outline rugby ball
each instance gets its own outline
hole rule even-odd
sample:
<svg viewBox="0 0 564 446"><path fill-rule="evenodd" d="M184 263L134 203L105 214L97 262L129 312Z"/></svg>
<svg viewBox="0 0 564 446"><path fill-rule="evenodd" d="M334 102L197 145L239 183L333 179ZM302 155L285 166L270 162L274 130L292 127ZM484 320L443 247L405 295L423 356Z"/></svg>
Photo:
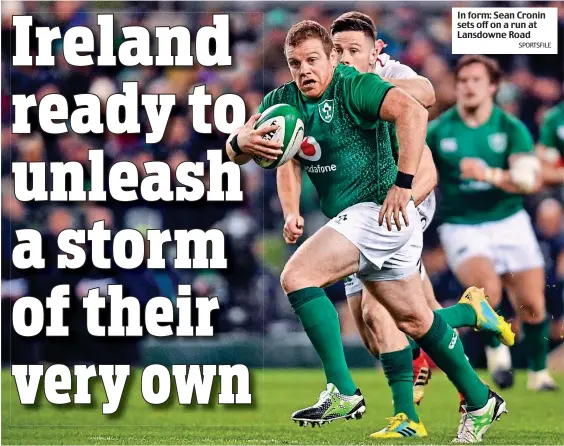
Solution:
<svg viewBox="0 0 564 446"><path fill-rule="evenodd" d="M274 169L284 164L294 157L299 150L304 137L304 124L300 112L293 106L286 104L277 104L266 109L261 115L255 125L255 129L258 129L275 125L280 127L276 130L268 133L263 136L264 139L281 142L283 146L281 149L283 153L275 160L265 158L257 156L253 158L256 163L263 168L268 169Z"/></svg>

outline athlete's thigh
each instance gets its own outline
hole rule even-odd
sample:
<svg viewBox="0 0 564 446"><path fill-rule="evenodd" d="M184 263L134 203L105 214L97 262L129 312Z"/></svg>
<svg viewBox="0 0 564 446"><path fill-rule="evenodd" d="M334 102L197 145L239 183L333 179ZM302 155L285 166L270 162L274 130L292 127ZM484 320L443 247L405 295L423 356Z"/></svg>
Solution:
<svg viewBox="0 0 564 446"><path fill-rule="evenodd" d="M543 268L536 268L503 275L503 283L507 290L513 305L522 320L530 323L543 321L546 316L546 307L544 291L545 289L545 274Z"/></svg>
<svg viewBox="0 0 564 446"><path fill-rule="evenodd" d="M359 250L346 238L328 226L324 226L304 242L291 257L287 263L282 274L282 286L287 292L307 286L325 287L357 271L359 263Z"/></svg>

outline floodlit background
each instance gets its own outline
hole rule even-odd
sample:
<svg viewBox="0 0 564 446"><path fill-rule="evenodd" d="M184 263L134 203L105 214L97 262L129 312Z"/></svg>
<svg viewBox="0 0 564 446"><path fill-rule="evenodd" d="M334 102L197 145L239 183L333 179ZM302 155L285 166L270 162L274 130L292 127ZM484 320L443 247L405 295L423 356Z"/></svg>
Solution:
<svg viewBox="0 0 564 446"><path fill-rule="evenodd" d="M230 92L244 97L250 117L266 92L290 79L282 48L287 29L301 19L316 19L328 28L333 19L347 10L357 9L370 14L377 24L379 36L387 43L386 52L430 79L436 90L437 103L429 112L433 119L453 104L453 68L459 56L451 55L451 7L466 4L442 2L367 2L319 3L269 2L235 3L223 2L70 2L2 2L2 363L65 362L123 363L218 362L244 361L250 365L319 365L279 285L279 272L295 247L286 246L281 235L283 220L276 192L275 174L251 163L243 167L244 203L128 203L110 202L97 204L21 203L14 198L10 175L13 161L76 161L87 164L89 149L104 149L107 169L115 161L128 160L136 164L142 177L144 161L165 160L173 169L182 161L206 161L206 150L224 149L225 136L216 130L210 135L195 134L185 98L195 85L205 83L214 97ZM60 45L56 47L57 68L13 68L9 58L14 45L11 14L34 13L34 25L60 26L62 32L75 25L89 26L96 31L94 12L112 11L119 26L142 25L146 27L184 25L193 30L211 22L212 13L236 11L231 20L231 54L236 63L228 69L186 68L69 67L65 62ZM67 228L86 228L102 218L115 231L123 228L152 229L221 229L226 236L229 269L222 271L200 270L165 270L104 271L87 264L79 271L56 270L56 234ZM94 93L103 99L121 89L121 81L137 80L143 93L175 93L178 99L163 142L155 145L144 145L144 135L47 135L40 130L37 115L31 114L32 135L10 135L12 93L42 96L55 91L67 96L72 112L73 94ZM217 336L212 340L96 339L88 335L80 299L89 288L111 283L124 284L126 293L145 303L153 296L164 295L174 300L177 283L192 284L195 295L218 296L221 307L215 318ZM537 141L540 123L545 111L563 99L564 8L555 1L551 6L559 6L560 56L497 56L505 74L497 99L500 106L521 118ZM547 308L552 317L551 347L562 342L564 260L563 188L545 189L526 201L547 261ZM54 286L70 282L74 303L68 316L71 338L22 340L11 330L10 315L14 300L26 294L45 299ZM448 269L435 231L440 215L425 234L424 262L440 302L447 305L457 300L463 290ZM17 228L36 227L44 235L47 270L33 272L16 270L10 261ZM339 311L350 365L370 366L373 360L365 353L347 310L342 283L328 290ZM304 175L302 208L309 234L326 222L319 210L314 189ZM463 337L467 352L475 366L485 366L481 336L466 331ZM518 345L513 351L515 366L524 365ZM510 2L514 6L541 5L537 2ZM271 347L283 343L285 355ZM503 311L511 318L511 308L506 304ZM120 43L120 32L115 32L116 46ZM166 255L174 259L173 246Z"/></svg>

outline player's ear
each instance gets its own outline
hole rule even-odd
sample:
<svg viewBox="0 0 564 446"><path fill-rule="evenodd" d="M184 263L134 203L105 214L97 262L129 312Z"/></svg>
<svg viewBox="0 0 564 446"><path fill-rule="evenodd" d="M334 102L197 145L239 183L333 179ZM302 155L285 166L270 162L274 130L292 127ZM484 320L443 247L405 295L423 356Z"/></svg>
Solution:
<svg viewBox="0 0 564 446"><path fill-rule="evenodd" d="M375 45L377 56L378 58L378 56L385 47L387 46L382 39L378 39L377 41L376 39Z"/></svg>
<svg viewBox="0 0 564 446"><path fill-rule="evenodd" d="M370 66L374 66L378 57L379 53L379 51L377 46L376 46L370 50L369 58L369 62Z"/></svg>
<svg viewBox="0 0 564 446"><path fill-rule="evenodd" d="M335 48L336 47L333 47L329 56L331 63L332 67L335 68L338 64L338 54Z"/></svg>

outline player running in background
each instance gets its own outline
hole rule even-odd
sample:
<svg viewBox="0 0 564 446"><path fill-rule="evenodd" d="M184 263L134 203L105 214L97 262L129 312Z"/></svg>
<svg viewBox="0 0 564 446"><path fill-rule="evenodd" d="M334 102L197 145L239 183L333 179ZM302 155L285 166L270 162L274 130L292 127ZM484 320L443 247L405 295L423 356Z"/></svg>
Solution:
<svg viewBox="0 0 564 446"><path fill-rule="evenodd" d="M543 258L528 215L523 208L523 194L537 192L542 182L540 164L534 153L532 137L523 123L494 104L494 98L501 75L498 65L494 60L483 56L468 55L461 58L455 70L457 104L429 124L427 143L433 152L439 175L439 184L442 192L441 213L444 222L438 229L449 267L464 286L476 285L484 288L493 306L499 304L504 286L523 325L529 370L528 387L534 390L555 389L556 385L545 368L548 349L548 324L545 307ZM492 335L486 349L488 368L499 386L512 385L510 349Z"/></svg>
<svg viewBox="0 0 564 446"><path fill-rule="evenodd" d="M540 157L543 161L543 174L544 182L549 185L560 185L564 184L564 164L557 165L557 161L564 162L564 100L548 111L544 116L540 131L540 138L537 145L537 151Z"/></svg>
<svg viewBox="0 0 564 446"><path fill-rule="evenodd" d="M355 274L345 279L345 287L350 309L363 342L374 357L380 359L393 394L394 416L389 425L381 431L373 434L372 438L401 438L398 428L403 421L419 421L414 404L420 404L431 371L417 344L411 341L413 350L411 355L406 336L399 330L390 314L366 289ZM418 75L411 68L391 59L387 54L380 54L383 44L377 39L376 26L368 15L354 11L342 15L333 22L330 29L335 47L341 63L355 67L360 72L375 72L385 80L401 88L412 96L426 108L434 104L434 90L429 81ZM479 328L496 327L498 335L506 334L505 342L512 344L514 336L509 325L497 316L489 319L483 315L482 306L489 309L488 316L494 313L486 301L482 291L471 287L464 295L460 303L440 312L444 320L453 327L469 326ZM434 189L436 182L436 170L430 150L426 145L414 182L412 193L415 204L419 213L424 231L434 216L436 204ZM431 310L443 308L437 301L430 281L420 259L419 264L425 297ZM297 239L303 228L292 228L292 235ZM413 367L410 361L413 356Z"/></svg>
<svg viewBox="0 0 564 446"><path fill-rule="evenodd" d="M394 317L397 326L418 343L464 395L468 404L468 411L463 418L457 437L458 442L479 442L488 428L505 410L504 400L482 383L466 359L460 339L449 325L427 307L417 265L422 250L422 232L419 218L411 197L411 187L423 150L428 115L425 109L410 96L372 73L359 74L355 69L339 63L329 33L315 21L303 21L290 28L285 43L285 54L294 80L267 94L260 106L260 112L275 104L288 103L301 111L306 133L301 151L294 160L278 168L279 190L286 222L299 219L299 205L302 165L316 188L323 212L331 221L306 240L289 259L281 275L281 284L292 306L323 363L327 384L316 404L293 413L292 419L305 423L319 423L357 416L365 411L364 399L347 369L336 310L322 288L357 271L364 283ZM247 163L253 155L276 157L282 154L253 127L259 115L255 115L235 134L228 138L226 149L231 160L239 164ZM421 436L426 435L424 428L405 424L403 431L407 436L419 429ZM397 165L392 154L392 144L400 145ZM395 122L395 132L391 130L388 122Z"/></svg>

